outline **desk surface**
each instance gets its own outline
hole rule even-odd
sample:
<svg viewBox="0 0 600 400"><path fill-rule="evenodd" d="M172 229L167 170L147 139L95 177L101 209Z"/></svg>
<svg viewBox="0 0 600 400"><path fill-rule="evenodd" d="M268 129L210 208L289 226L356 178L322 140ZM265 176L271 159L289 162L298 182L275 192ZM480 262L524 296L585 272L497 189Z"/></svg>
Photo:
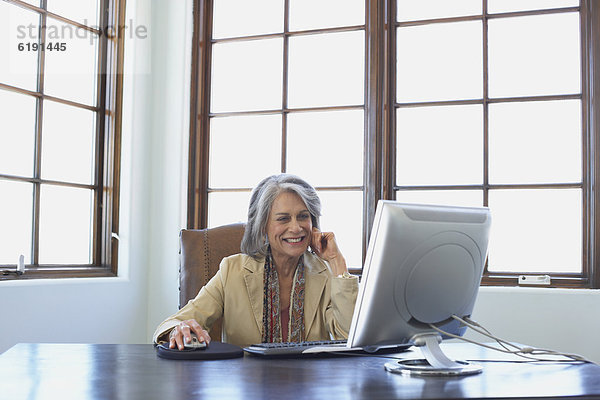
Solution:
<svg viewBox="0 0 600 400"><path fill-rule="evenodd" d="M413 378L387 372L382 368L387 359L372 357L346 356L303 359L263 359L248 355L240 359L213 361L177 361L157 358L153 345L53 344L17 344L0 356L0 399L182 399L186 398L311 399L388 399L423 398L427 399L486 398L555 398L572 396L589 399L600 399L600 366L593 364L539 364L496 362L483 362L484 372L473 376L444 378L437 377ZM448 356L464 359L498 359L498 354L472 345L459 343L442 345ZM412 351L396 355L404 357L419 355Z"/></svg>

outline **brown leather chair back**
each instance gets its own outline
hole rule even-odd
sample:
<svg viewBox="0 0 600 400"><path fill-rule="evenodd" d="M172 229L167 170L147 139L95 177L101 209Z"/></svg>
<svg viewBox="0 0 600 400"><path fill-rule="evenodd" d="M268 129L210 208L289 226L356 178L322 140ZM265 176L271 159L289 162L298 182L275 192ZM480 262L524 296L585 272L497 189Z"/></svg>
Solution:
<svg viewBox="0 0 600 400"><path fill-rule="evenodd" d="M180 270L179 279L180 287L179 308L183 307L188 301L196 296L201 288L215 275L223 258L240 252L240 246L245 227L244 223L237 223L208 229L194 230L182 229L180 233ZM220 319L213 326L209 332L213 340L220 341L222 324Z"/></svg>

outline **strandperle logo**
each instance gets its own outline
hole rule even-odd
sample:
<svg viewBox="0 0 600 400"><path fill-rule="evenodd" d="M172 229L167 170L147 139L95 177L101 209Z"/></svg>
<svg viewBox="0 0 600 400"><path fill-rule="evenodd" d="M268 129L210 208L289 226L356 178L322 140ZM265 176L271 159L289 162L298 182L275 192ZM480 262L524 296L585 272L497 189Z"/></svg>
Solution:
<svg viewBox="0 0 600 400"><path fill-rule="evenodd" d="M87 26L91 29L64 23L59 25L46 23L45 27L46 33L46 41L61 41L79 39L88 39L91 45L101 36L105 36L109 39L113 39L117 37L124 37L142 39L148 38L148 28L144 25L134 25L133 21L131 18L125 25L111 26L110 25L105 28L89 25L88 20L83 20L83 25ZM17 33L16 40L39 40L40 25L30 24L28 25L17 25L16 28Z"/></svg>
<svg viewBox="0 0 600 400"><path fill-rule="evenodd" d="M71 75L92 75L96 73L94 65L101 41L113 42L118 38L124 39L126 46L139 46L149 55L151 48L148 43L152 36L150 26L143 21L132 18L113 24L100 24L93 18L69 21L58 18L49 13L44 24L40 25L38 18L23 18L23 12L17 7L11 7L7 13L0 13L0 31L4 31L8 40L0 41L0 47L6 55L7 63L0 65L0 74L9 74L16 83L22 81L26 75L34 75L38 73L34 66L41 52L45 52L44 74L48 76ZM150 74L150 63L134 62L127 70L126 74Z"/></svg>

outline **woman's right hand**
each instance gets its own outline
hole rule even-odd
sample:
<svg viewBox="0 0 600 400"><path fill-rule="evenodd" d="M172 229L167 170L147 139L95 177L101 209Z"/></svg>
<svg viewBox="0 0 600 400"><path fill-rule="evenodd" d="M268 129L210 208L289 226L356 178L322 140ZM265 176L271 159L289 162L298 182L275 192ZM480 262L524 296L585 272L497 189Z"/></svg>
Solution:
<svg viewBox="0 0 600 400"><path fill-rule="evenodd" d="M195 319L189 319L191 320L182 321L172 329L169 335L169 348L173 349L176 347L180 350L184 350L184 343L190 343L192 339L190 334L195 333L199 341L209 344L211 340L210 336L206 330L205 331Z"/></svg>

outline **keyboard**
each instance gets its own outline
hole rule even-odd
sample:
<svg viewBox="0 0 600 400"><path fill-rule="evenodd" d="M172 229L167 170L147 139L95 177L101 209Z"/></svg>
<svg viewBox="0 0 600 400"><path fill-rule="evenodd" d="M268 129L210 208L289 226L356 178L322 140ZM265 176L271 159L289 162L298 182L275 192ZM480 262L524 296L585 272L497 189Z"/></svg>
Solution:
<svg viewBox="0 0 600 400"><path fill-rule="evenodd" d="M254 344L243 349L247 352L256 355L271 356L300 355L326 353L345 351L352 351L363 350L360 348L355 348L347 347L347 340L326 340L322 341L289 342L277 343L264 343Z"/></svg>

